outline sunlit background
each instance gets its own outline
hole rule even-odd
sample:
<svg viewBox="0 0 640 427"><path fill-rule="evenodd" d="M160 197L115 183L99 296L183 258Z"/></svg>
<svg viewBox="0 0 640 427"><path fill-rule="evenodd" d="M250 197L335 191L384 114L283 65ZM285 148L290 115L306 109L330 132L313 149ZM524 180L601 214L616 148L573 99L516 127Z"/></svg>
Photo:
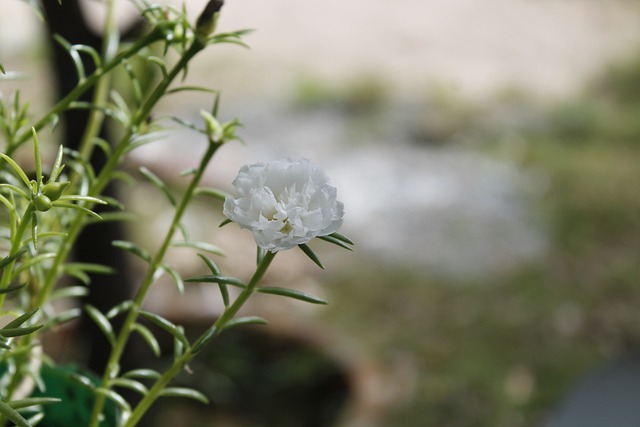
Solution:
<svg viewBox="0 0 640 427"><path fill-rule="evenodd" d="M343 232L357 243L352 254L318 243L314 245L327 268L322 272L297 252L284 255L268 279L321 295L332 303L321 308L267 299L255 301L246 311L266 316L272 325L223 338L221 349L201 358L197 379L182 379L205 389L214 403L211 410L178 404L165 412L157 426L376 427L587 427L636 407L615 394L638 396L640 384L638 363L608 366L616 360L632 360L640 338L640 26L640 3L623 0L422 0L370 1L227 0L219 24L220 30L256 29L244 39L251 50L231 45L207 50L190 69L188 81L222 90L221 116L241 118L243 141L224 148L212 165L206 181L227 190L240 165L259 160L306 157L326 167L347 210ZM50 102L46 42L36 14L21 0L3 0L0 4L0 58L7 68L26 73L19 82L0 82L0 93L7 97L17 86L41 108ZM186 130L174 129L162 141L139 150L128 166L149 165L179 188L178 172L192 165L206 142ZM191 211L196 231L228 251L225 267L245 272L252 259L237 259L240 251L251 253L251 237L230 226L218 230L220 205L201 203ZM150 305L195 327L217 312L216 295L196 289L181 302L161 285ZM129 207L160 228L171 213L150 188L141 184L127 191ZM195 120L211 103L211 97L178 95L165 100L157 113ZM99 32L102 3L87 0L85 7ZM176 252L186 273L202 268L195 256ZM123 0L119 14L123 27L136 19L136 12ZM614 371L625 384L601 378L584 382L586 374ZM156 233L136 227L131 233L153 245ZM194 20L205 1L188 0L187 9ZM619 406L608 405L605 398L590 400L591 394L611 397ZM626 427L625 421L592 425ZM589 416L590 408L605 418Z"/></svg>

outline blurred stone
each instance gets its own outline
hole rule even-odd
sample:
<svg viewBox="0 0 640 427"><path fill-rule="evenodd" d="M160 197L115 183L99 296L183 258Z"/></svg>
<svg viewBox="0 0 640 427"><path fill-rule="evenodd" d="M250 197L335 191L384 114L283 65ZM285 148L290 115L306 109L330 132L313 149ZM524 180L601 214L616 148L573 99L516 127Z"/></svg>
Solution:
<svg viewBox="0 0 640 427"><path fill-rule="evenodd" d="M549 422L543 427L637 427L640 423L640 412L638 408L640 404L640 352L610 363L584 378L569 395L557 410L553 413Z"/></svg>

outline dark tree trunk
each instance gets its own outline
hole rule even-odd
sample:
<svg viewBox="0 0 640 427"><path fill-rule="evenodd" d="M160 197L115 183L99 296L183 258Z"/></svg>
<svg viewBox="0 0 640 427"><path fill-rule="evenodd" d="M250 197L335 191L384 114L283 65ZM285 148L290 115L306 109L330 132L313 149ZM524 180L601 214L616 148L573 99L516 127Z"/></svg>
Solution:
<svg viewBox="0 0 640 427"><path fill-rule="evenodd" d="M102 311L106 311L116 304L130 297L131 281L123 252L112 246L111 241L126 238L122 224L113 221L89 226L78 239L74 256L76 261L109 265L114 268L115 273L111 275L95 275L91 277L90 293L84 302L95 306ZM88 45L100 52L102 42L101 37L93 33L88 27L77 0L64 0L60 6L56 1L47 0L42 2L47 18L48 29L52 46L52 63L58 98L62 98L76 86L78 79L75 67L69 55L61 45L53 40L53 34L58 34L72 44L81 44ZM94 322L84 316L79 327L80 339L88 353L86 361L88 368L95 372L103 372L110 352L110 346ZM78 109L65 112L62 118L63 145L77 150L84 132L89 114L87 110ZM104 152L96 149L91 161L94 170L99 171L105 163ZM84 54L86 74L90 73L96 68ZM107 195L116 197L117 189L112 185L105 190ZM93 92L85 93L82 100L90 102ZM131 356L124 354L123 365L128 364ZM107 139L103 128L100 137ZM117 322L114 327L119 328Z"/></svg>

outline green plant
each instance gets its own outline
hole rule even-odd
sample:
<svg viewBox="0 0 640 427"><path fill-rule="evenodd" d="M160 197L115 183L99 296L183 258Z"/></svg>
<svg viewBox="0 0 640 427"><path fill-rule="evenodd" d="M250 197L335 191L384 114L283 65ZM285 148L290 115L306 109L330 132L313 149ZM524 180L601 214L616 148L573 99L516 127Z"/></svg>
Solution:
<svg viewBox="0 0 640 427"><path fill-rule="evenodd" d="M78 83L73 90L44 113L33 113L18 91L9 99L0 99L0 132L3 144L0 166L0 198L4 257L0 261L0 312L12 318L0 331L0 360L6 368L0 380L0 427L10 422L21 427L33 426L47 416L42 405L64 405L42 389L42 365L51 363L41 350L40 336L44 332L80 316L80 308L57 312L55 301L85 295L91 288L65 285L68 276L89 284L89 273L110 273L104 265L72 262L71 252L82 231L93 222L122 220L126 215L121 202L105 194L106 187L116 179L134 179L119 167L128 154L140 146L156 140L165 119L151 116L158 101L177 92L194 91L212 94L213 108L201 112L202 124L172 118L209 142L196 167L183 173L191 180L182 194L177 195L149 168L142 168L140 173L164 195L175 212L160 246L152 252L130 241L113 241L113 245L142 259L147 267L134 296L103 312L90 305L82 307L112 345L109 361L99 380L76 371L72 376L94 396L88 427L105 426L106 404L118 406L117 426L134 427L160 396L180 396L207 401L199 391L171 386L171 381L209 343L223 331L237 325L266 323L258 317L235 318L238 311L255 292L267 293L319 304L324 300L292 289L259 286L262 278L278 251L299 246L316 264L323 266L307 244L315 236L348 249L353 242L336 232L342 221L342 205L335 200L335 190L318 168L307 163L283 162L265 165L277 175L276 182L256 180L253 189L263 197L253 200L250 211L242 210L245 202L215 189L200 186L202 175L219 148L237 138L238 119L222 123L218 119L219 93L211 88L189 86L181 83L193 58L211 46L228 43L244 46L242 38L247 32L215 33L216 23L224 1L210 0L193 25L183 9L159 6L143 0L132 0L148 23L148 30L130 44L120 44L113 21L114 1L107 0L106 35L102 53L86 45L74 45L58 37L58 42L66 48L76 68ZM182 219L196 194L224 201L226 215L254 232L259 247L256 269L248 283L222 274L214 259L223 251L210 243L192 240ZM225 307L220 318L195 340L189 340L181 326L142 308L148 292L161 275L169 275L181 292L185 282L216 283ZM131 335L139 334L156 354L161 346L147 324L151 323L175 340L174 358L164 372L146 369L122 372L120 360ZM56 132L60 116L70 109L89 109L91 115L78 151L60 147L50 170L41 159L39 134L46 129ZM212 274L183 279L166 258L167 251L173 246L192 247ZM162 76L158 82L143 85L132 64L135 60L157 68ZM33 143L34 176L30 176L14 158L18 148ZM106 116L118 126L118 140L110 144L98 137ZM128 79L129 95L118 92L111 76L117 71ZM118 393L117 388L131 389L142 396L133 406ZM96 170L90 160L95 149L104 151L106 162ZM95 209L99 205L110 205L114 211L98 214ZM81 101L82 94L94 89L92 101ZM87 71L82 58L89 58L96 70ZM230 285L241 289L236 298L227 290ZM111 323L118 316L124 321L118 330ZM162 55L152 53L158 44L162 49ZM39 390L40 397L30 397L34 389ZM178 58L172 62L170 52L175 52ZM0 65L3 75L8 67ZM250 165L249 170L264 165Z"/></svg>

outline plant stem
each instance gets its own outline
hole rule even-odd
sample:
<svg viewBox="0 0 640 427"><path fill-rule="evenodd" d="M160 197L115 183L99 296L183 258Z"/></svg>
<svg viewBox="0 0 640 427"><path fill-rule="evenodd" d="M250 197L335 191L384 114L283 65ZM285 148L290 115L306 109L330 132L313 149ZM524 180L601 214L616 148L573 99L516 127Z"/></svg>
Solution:
<svg viewBox="0 0 640 427"><path fill-rule="evenodd" d="M119 34L116 26L114 8L115 0L109 0L107 3L107 10L105 20L105 31L102 48L102 61L106 63L110 62L115 57L119 44ZM93 148L92 139L98 135L104 121L105 113L99 108L95 108L90 111L84 134L79 145L79 151L82 158L88 161L90 159ZM96 83L92 104L97 107L103 106L106 102L112 79L111 74L107 74Z"/></svg>
<svg viewBox="0 0 640 427"><path fill-rule="evenodd" d="M213 331L223 331L228 324L251 296L270 265L276 254L275 252L267 252L260 263L257 267L250 281L247 285L230 306L226 308L222 315L214 324L211 328L201 335L187 351L174 361L172 365L154 384L148 392L135 408L130 417L128 418L123 427L134 427L140 420L170 382L176 376L181 372L185 365L195 357L197 353L193 349L201 349L204 340L208 343L212 337L218 334L212 334Z"/></svg>
<svg viewBox="0 0 640 427"><path fill-rule="evenodd" d="M191 200L209 162L221 144L210 143L202 159L199 167L195 173L179 204L176 209L173 220L163 242L148 267L147 272L137 292L130 309L113 347L102 381L102 385L107 385L117 372L119 365L119 361L130 335L133 330L143 303L150 288L153 283L155 274L162 262L170 245L184 213ZM97 427L99 418L104 406L105 399L104 395L98 395L93 409L90 427Z"/></svg>
<svg viewBox="0 0 640 427"><path fill-rule="evenodd" d="M137 132L138 128L148 117L152 109L164 94L177 75L184 70L191 59L205 47L195 41L191 46L182 56L177 64L172 69L151 94L147 100L134 116L127 132L121 139L116 146L114 151L107 161L105 166L98 176L90 194L94 196L99 195L111 179L111 174L116 167L121 161L129 146L132 136Z"/></svg>
<svg viewBox="0 0 640 427"><path fill-rule="evenodd" d="M31 222L31 217L35 208L33 204L29 203L16 229L15 233L12 233L12 238L9 256L15 255L20 250L23 237L28 226ZM4 267L1 280L0 281L0 289L3 289L9 286L13 277L13 270L16 260L13 260ZM6 294L2 293L0 296L0 313L2 310Z"/></svg>

